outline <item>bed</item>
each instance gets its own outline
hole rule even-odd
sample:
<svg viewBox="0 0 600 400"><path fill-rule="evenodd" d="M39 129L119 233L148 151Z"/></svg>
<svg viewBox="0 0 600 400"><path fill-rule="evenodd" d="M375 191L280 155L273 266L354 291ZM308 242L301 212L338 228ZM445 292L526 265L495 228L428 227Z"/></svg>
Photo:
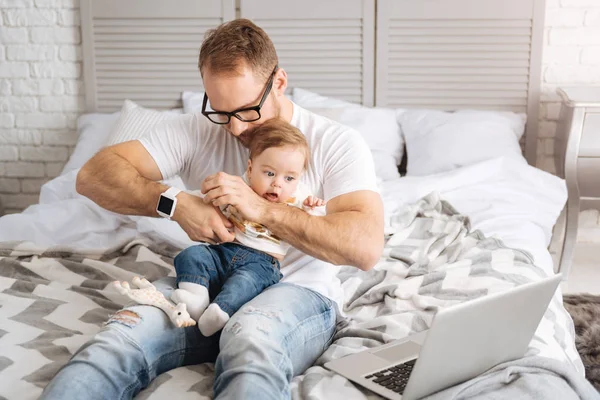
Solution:
<svg viewBox="0 0 600 400"><path fill-rule="evenodd" d="M539 0L395 0L336 0L332 1L218 0L81 0L81 12L87 112L78 119L79 141L62 174L42 187L39 203L18 214L0 217L0 399L34 399L68 358L100 328L107 317L128 302L109 286L113 280L129 280L140 274L151 280L173 276L172 257L192 243L176 224L167 220L117 215L99 207L75 191L75 178L79 168L102 146L142 134L148 126L187 112L197 112L202 96L201 80L195 66L199 44L206 29L239 16L253 19L271 35L293 87L287 95L297 104L357 129L374 155L385 212L387 245L376 268L366 273L344 266L337 275L344 291L346 319L340 323L332 346L303 375L293 378L292 394L295 399L373 399L377 396L322 368L326 361L426 330L437 309L519 285L555 273L548 249L554 226L567 198L563 180L532 167L536 155L540 62L544 2ZM523 359L503 365L488 374L432 396L439 399L495 396L499 398L599 398L584 378L584 368L575 347L573 322L563 307L560 289L555 295ZM212 398L213 365L205 364L177 369L159 376L138 398ZM171 185L184 185L175 178Z"/></svg>

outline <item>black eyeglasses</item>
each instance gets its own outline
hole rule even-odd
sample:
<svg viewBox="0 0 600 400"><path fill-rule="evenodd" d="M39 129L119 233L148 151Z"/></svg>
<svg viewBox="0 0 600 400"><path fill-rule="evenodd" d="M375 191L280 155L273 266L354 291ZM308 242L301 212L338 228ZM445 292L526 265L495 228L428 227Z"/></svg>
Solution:
<svg viewBox="0 0 600 400"><path fill-rule="evenodd" d="M206 92L204 95L202 109L202 114L215 124L228 124L233 116L243 122L253 122L258 120L262 117L260 111L272 88L274 77L279 66L276 65L266 85L266 88L258 105L256 106L238 109L232 112L228 112L206 111L206 107L208 99Z"/></svg>

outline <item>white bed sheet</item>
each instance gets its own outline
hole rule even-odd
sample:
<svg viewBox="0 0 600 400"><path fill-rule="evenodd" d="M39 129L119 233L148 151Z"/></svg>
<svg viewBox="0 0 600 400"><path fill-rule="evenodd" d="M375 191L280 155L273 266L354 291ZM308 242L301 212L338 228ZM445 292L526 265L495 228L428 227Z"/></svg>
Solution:
<svg viewBox="0 0 600 400"><path fill-rule="evenodd" d="M564 180L541 170L508 158L497 158L448 172L422 177L405 177L383 183L382 192L386 217L391 216L400 205L412 203L433 191L439 192L442 198L447 201L461 213L469 216L473 229L478 229L487 236L500 238L507 246L528 251L532 254L537 265L551 273L553 266L553 261L547 249L551 241L553 228L567 200L567 190Z"/></svg>

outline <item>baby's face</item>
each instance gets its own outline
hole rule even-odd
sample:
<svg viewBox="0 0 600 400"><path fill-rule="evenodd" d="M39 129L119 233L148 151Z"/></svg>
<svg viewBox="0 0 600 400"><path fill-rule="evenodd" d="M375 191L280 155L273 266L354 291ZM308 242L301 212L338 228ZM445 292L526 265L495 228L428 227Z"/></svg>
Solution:
<svg viewBox="0 0 600 400"><path fill-rule="evenodd" d="M300 177L303 171L305 158L303 153L298 148L291 146L284 146L282 147L275 147L267 149L253 159L248 161L248 178L252 189L258 194L264 198L272 202L284 202L290 198L296 189Z"/></svg>

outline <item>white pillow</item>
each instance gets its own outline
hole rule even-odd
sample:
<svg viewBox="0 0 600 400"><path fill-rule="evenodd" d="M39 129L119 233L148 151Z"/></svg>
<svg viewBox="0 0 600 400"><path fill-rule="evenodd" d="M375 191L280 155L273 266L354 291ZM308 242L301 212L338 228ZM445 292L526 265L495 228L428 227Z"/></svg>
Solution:
<svg viewBox="0 0 600 400"><path fill-rule="evenodd" d="M293 88L292 97L292 101L304 108L347 108L351 107L356 108L362 108L363 106L359 104L349 102L339 99L324 96L302 88Z"/></svg>
<svg viewBox="0 0 600 400"><path fill-rule="evenodd" d="M116 123L120 116L121 111L113 113L95 113L83 114L77 118L77 142L73 152L69 158L60 175L63 175L80 168L101 149L106 145ZM170 114L182 114L184 109L174 109L167 112Z"/></svg>
<svg viewBox="0 0 600 400"><path fill-rule="evenodd" d="M397 120L399 114L405 111L377 107L371 108L324 96L299 88L294 88L292 100L298 105L350 127L360 132L372 152L377 176L385 181L400 177L398 169L403 156L404 144L402 132Z"/></svg>
<svg viewBox="0 0 600 400"><path fill-rule="evenodd" d="M193 113L201 111L202 107L202 104L204 96L205 91L197 92L184 91L182 94L183 110L184 113Z"/></svg>
<svg viewBox="0 0 600 400"><path fill-rule="evenodd" d="M74 150L68 161L60 174L63 175L80 168L106 144L109 135L120 114L120 112L109 114L92 113L80 115L77 120L77 127L78 139Z"/></svg>
<svg viewBox="0 0 600 400"><path fill-rule="evenodd" d="M176 117L182 113L176 110L164 111L159 111L142 107L130 100L125 100L118 120L114 126L106 144L108 146L132 140L140 139L151 129L155 126L169 119Z"/></svg>
<svg viewBox="0 0 600 400"><path fill-rule="evenodd" d="M447 171L497 157L506 157L526 163L521 151L519 140L524 133L526 118L525 114L519 114L508 112L501 112L466 110L461 110L454 112L448 112L432 110L407 110L398 117L406 142L407 155L408 159L407 168L407 176L422 176Z"/></svg>

